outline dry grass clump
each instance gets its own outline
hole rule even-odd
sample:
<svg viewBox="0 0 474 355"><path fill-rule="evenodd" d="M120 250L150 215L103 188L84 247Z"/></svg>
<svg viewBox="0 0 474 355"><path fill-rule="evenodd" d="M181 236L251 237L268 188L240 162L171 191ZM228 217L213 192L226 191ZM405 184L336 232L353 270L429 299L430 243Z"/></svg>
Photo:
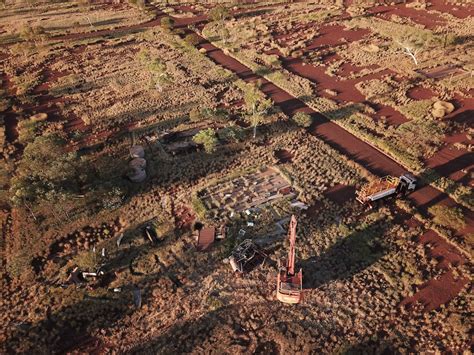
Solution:
<svg viewBox="0 0 474 355"><path fill-rule="evenodd" d="M441 205L436 205L429 208L429 213L433 215L433 221L438 224L442 226L449 227L458 230L464 228L465 224L466 224L464 215L461 209L453 207L452 208L447 206Z"/></svg>
<svg viewBox="0 0 474 355"><path fill-rule="evenodd" d="M17 5L10 5L4 10L5 14L0 21L0 25L7 25L8 31L6 36L17 33L20 33L25 24L34 27L41 26L47 34L52 36L73 33L80 33L108 29L137 24L152 19L153 15L147 14L124 3L119 9L102 4L92 5L86 8L80 7L73 3L64 3L48 4L44 3L42 4L37 4L34 9L29 9L25 12Z"/></svg>
<svg viewBox="0 0 474 355"><path fill-rule="evenodd" d="M99 132L121 124L140 125L151 125L187 114L197 104L196 97L200 98L199 106L214 108L218 105L214 97L224 91L222 100L227 103L239 97L235 88L226 89L229 74L210 65L204 56L188 46L183 41L179 41L170 34L161 34L162 38L168 40L167 44L157 43L158 34L152 31L144 37L149 39L139 45L121 46L117 49L114 45L106 46L92 46L88 52L81 54L87 64L82 70L81 77L88 77L87 81L79 83L79 90L75 90L70 94L65 95L66 99L79 103L66 109L66 114L69 112L81 118L90 125L93 131ZM148 85L154 74L149 72L141 59L135 53L141 50L147 52L151 60L157 58L166 64L166 72L170 79L160 90ZM107 56L111 59L104 65L96 61L87 61L91 54L100 51L102 56ZM70 66L64 67L59 64L58 69L67 72ZM108 104L113 97L114 105Z"/></svg>

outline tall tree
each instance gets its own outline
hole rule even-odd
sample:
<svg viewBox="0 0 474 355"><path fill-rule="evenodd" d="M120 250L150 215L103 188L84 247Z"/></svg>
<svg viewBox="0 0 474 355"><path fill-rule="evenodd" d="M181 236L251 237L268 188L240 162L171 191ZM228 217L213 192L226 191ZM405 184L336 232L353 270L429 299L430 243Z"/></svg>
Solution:
<svg viewBox="0 0 474 355"><path fill-rule="evenodd" d="M417 56L430 42L433 38L433 35L426 31L418 30L420 31L405 30L395 36L395 41L403 50L405 54L411 57L415 65L418 66L418 60Z"/></svg>
<svg viewBox="0 0 474 355"><path fill-rule="evenodd" d="M244 100L247 113L246 120L252 125L253 129L253 138L256 138L257 126L264 122L273 103L271 99L267 99L263 93L259 89L257 85L251 84L247 84L245 89L244 96Z"/></svg>
<svg viewBox="0 0 474 355"><path fill-rule="evenodd" d="M162 91L164 87L172 82L172 77L167 70L167 67L165 62L158 58L150 60L148 64L148 68L153 75L153 82L155 87L160 91Z"/></svg>

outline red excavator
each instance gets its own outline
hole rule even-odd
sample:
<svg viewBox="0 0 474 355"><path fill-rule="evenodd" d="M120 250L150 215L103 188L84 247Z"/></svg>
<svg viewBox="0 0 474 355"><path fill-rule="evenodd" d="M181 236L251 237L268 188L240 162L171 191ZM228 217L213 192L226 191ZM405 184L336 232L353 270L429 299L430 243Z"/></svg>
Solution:
<svg viewBox="0 0 474 355"><path fill-rule="evenodd" d="M302 282L302 271L301 269L295 274L295 250L296 232L297 222L296 217L292 215L289 226L288 237L290 241L290 248L286 262L278 261L277 291L277 299L284 303L296 304L301 302L303 297Z"/></svg>

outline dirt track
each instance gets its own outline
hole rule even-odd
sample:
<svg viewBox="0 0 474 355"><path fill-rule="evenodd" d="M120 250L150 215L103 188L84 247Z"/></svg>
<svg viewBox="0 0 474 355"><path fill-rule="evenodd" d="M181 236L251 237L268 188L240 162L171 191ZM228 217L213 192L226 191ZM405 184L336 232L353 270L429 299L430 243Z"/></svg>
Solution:
<svg viewBox="0 0 474 355"><path fill-rule="evenodd" d="M375 148L359 139L307 106L301 101L297 99L267 80L255 74L248 68L207 41L203 39L199 47L206 48L207 56L217 63L230 70L247 82L254 82L259 79L262 83L262 91L266 94L288 115L292 115L296 112L302 111L311 114L314 119L314 123L309 129L310 133L322 139L327 143L378 176L391 175L399 175L406 171L402 166ZM457 203L444 193L430 186L423 186L409 196L424 213L431 206L439 203L452 206ZM466 209L467 228L459 233L466 234L474 230L474 213Z"/></svg>

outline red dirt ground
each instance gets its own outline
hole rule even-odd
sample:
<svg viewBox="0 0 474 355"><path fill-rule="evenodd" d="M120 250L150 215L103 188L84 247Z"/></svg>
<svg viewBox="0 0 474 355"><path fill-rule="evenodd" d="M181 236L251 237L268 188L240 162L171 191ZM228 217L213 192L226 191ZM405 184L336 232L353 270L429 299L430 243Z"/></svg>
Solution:
<svg viewBox="0 0 474 355"><path fill-rule="evenodd" d="M358 82L378 78L388 74L394 75L397 74L389 69L367 75L361 78L353 79L340 80L335 76L330 76L324 72L326 68L303 63L302 59L284 58L279 53L285 68L291 72L308 79L317 84L317 91L320 96L332 99L338 102L365 102L365 97L354 87ZM326 44L336 45L343 43L342 39L344 38L349 41L355 41L361 39L371 31L363 29L346 31L344 26L336 25L334 26L321 26L321 33L305 50L306 53L319 49L325 48ZM397 126L408 121L402 114L388 106L381 105L377 105L375 118L385 116L389 124ZM352 72L358 72L365 68L346 63L338 70L337 74L342 77L347 77ZM326 93L326 89L334 90L339 93L336 98ZM331 61L339 56L335 54L328 56Z"/></svg>
<svg viewBox="0 0 474 355"><path fill-rule="evenodd" d="M415 303L419 303L423 304L425 313L426 312L433 310L448 302L458 295L464 287L470 281L466 278L455 278L452 271L448 271L436 279L433 279L420 286L420 290L410 297L405 298L400 304L400 306L404 306L410 309Z"/></svg>
<svg viewBox="0 0 474 355"><path fill-rule="evenodd" d="M474 172L474 153L457 149L451 146L447 146L438 151L434 156L427 160L427 166L432 168L441 175L449 178L466 186L473 186L474 180L470 175Z"/></svg>
<svg viewBox="0 0 474 355"><path fill-rule="evenodd" d="M466 136L466 131L445 136L445 141L447 145L441 149L426 161L427 166L435 170L440 174L470 187L474 182L470 175L474 168L474 154L469 152L465 149L459 149L453 146L455 143L474 144L474 140L469 140ZM472 127L472 119L474 116L474 98L463 98L455 95L454 103L457 108L454 112L444 118L446 120L451 120L461 124L465 124Z"/></svg>
<svg viewBox="0 0 474 355"><path fill-rule="evenodd" d="M397 15L401 17L408 17L414 22L425 26L429 29L433 29L441 25L445 24L446 21L442 18L434 14L429 13L427 10L408 8L403 4L389 6L383 5L370 8L369 12L387 20L390 20L391 15Z"/></svg>
<svg viewBox="0 0 474 355"><path fill-rule="evenodd" d="M412 297L406 297L399 305L409 308L418 302L423 303L425 311L430 311L437 308L453 299L462 289L468 280L463 278L459 279L454 278L452 272L451 267L456 267L469 262L456 248L432 230L428 230L423 235L418 238L417 242L425 247L429 257L438 261L436 268L445 271L440 278L431 280L420 286L419 290ZM420 227L420 223L415 218L410 218L405 223L412 228Z"/></svg>
<svg viewBox="0 0 474 355"><path fill-rule="evenodd" d="M438 96L431 89L420 87L415 87L408 90L407 95L410 98L416 100L421 100L430 99L433 97Z"/></svg>
<svg viewBox="0 0 474 355"><path fill-rule="evenodd" d="M409 121L408 119L403 116L400 112L396 111L393 107L381 104L370 104L371 107L376 111L376 115L369 115L375 119L379 119L383 117L388 121L386 122L392 126L397 126L401 124Z"/></svg>
<svg viewBox="0 0 474 355"><path fill-rule="evenodd" d="M445 271L449 270L450 266L457 266L465 264L467 260L454 246L450 244L436 233L432 230L427 230L419 239L419 243L425 246L430 245L431 247L428 253L429 256L436 259L439 263L436 267Z"/></svg>
<svg viewBox="0 0 474 355"><path fill-rule="evenodd" d="M344 43L356 41L362 39L366 35L372 33L368 30L364 29L353 29L347 30L344 26L340 25L325 25L320 27L319 28L319 34L311 43L306 49L308 51L317 49L330 48Z"/></svg>
<svg viewBox="0 0 474 355"><path fill-rule="evenodd" d="M449 13L454 16L463 19L469 17L474 17L474 8L471 6L455 6L448 4L446 0L430 0L431 5L430 9L436 10L441 12L445 12Z"/></svg>

